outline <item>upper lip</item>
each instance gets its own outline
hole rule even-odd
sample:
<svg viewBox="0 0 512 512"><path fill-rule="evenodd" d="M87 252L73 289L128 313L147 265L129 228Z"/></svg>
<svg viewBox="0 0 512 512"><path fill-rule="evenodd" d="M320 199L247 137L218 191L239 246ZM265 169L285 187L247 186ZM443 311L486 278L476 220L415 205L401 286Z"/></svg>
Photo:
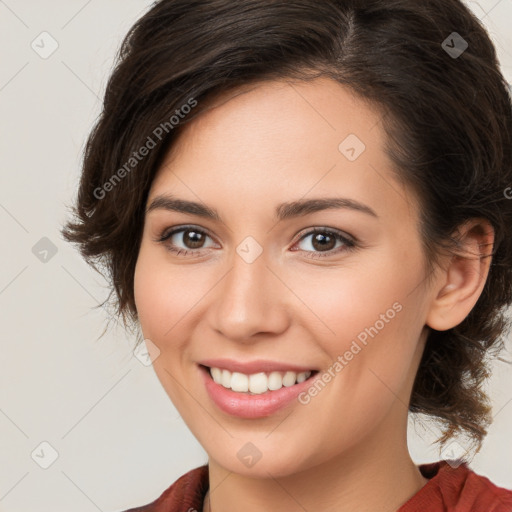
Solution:
<svg viewBox="0 0 512 512"><path fill-rule="evenodd" d="M246 374L252 374L262 372L282 371L280 372L292 371L298 373L310 371L316 371L312 368L289 363L267 360L239 361L231 359L206 359L198 362L203 366L220 368L229 370L231 372L238 372Z"/></svg>

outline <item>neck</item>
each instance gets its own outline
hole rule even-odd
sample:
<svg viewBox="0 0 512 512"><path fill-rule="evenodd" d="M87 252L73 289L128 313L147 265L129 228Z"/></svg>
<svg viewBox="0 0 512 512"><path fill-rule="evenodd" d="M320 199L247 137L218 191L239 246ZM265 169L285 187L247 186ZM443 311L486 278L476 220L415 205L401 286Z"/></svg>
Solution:
<svg viewBox="0 0 512 512"><path fill-rule="evenodd" d="M385 428L371 439L366 438L363 442L340 455L300 472L277 478L253 478L229 471L221 466L214 460L209 459L209 473L211 494L205 499L203 512L233 512L241 510L245 512L276 512L284 510L292 512L302 512L306 510L321 510L325 512L369 512L377 510L395 511L422 488L428 480L424 478L411 459L407 449L406 436L406 429L397 435L397 425L390 425L389 429ZM389 434L394 426L395 434Z"/></svg>

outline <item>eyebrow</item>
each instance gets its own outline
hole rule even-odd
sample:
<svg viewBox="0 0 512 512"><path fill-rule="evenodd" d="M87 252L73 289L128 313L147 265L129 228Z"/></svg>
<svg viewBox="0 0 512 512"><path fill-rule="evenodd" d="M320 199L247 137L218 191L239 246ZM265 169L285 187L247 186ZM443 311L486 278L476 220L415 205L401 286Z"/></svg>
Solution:
<svg viewBox="0 0 512 512"><path fill-rule="evenodd" d="M324 198L303 199L285 203L278 205L275 210L275 217L280 221L303 216L320 211L331 209L348 209L359 212L378 218L378 216L374 210L368 206L352 199L336 197ZM164 210L195 215L205 218L218 221L223 221L217 210L201 203L176 198L170 195L159 195L154 198L149 206L146 210L146 214L155 210Z"/></svg>

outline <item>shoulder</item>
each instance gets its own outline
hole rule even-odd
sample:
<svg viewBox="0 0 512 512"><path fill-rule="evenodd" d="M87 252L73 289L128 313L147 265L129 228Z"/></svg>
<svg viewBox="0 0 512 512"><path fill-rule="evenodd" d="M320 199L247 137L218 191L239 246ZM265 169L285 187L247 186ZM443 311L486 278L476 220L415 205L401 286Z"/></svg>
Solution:
<svg viewBox="0 0 512 512"><path fill-rule="evenodd" d="M203 505L203 501L209 485L208 476L208 465L204 465L191 470L183 475L168 488L154 501L146 505L124 511L125 512L201 512Z"/></svg>
<svg viewBox="0 0 512 512"><path fill-rule="evenodd" d="M411 512L428 510L432 512L454 510L462 512L512 512L512 491L496 486L488 478L476 473L468 467L466 463L460 463L456 461L440 461L434 463L421 465L420 469L424 477L429 479L428 483L415 495L400 508L398 512Z"/></svg>

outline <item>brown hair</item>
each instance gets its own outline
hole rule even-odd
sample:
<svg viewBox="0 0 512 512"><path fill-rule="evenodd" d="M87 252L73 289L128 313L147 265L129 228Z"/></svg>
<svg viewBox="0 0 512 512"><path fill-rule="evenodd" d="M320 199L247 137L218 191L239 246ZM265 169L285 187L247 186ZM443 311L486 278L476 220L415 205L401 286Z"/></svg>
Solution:
<svg viewBox="0 0 512 512"><path fill-rule="evenodd" d="M115 298L116 316L122 317L125 329L138 324L134 295L134 271L142 234L147 195L155 173L182 128L208 107L209 99L241 85L276 79L310 80L324 75L350 87L363 99L380 109L387 138L386 150L400 179L417 193L421 206L421 232L427 269L431 271L443 249L457 250L456 228L472 217L486 218L496 231L491 266L484 290L472 311L462 323L446 331L430 331L411 395L410 411L430 415L444 426L442 444L457 433L465 433L480 445L490 421L490 407L482 386L489 373L486 355L500 351L508 324L504 308L512 302L512 115L510 92L500 71L493 45L479 20L458 0L295 0L283 2L268 0L161 0L136 22L122 43L115 67L106 88L102 113L87 141L73 220L62 229L65 240L78 244L82 256L95 270L107 272Z"/></svg>

